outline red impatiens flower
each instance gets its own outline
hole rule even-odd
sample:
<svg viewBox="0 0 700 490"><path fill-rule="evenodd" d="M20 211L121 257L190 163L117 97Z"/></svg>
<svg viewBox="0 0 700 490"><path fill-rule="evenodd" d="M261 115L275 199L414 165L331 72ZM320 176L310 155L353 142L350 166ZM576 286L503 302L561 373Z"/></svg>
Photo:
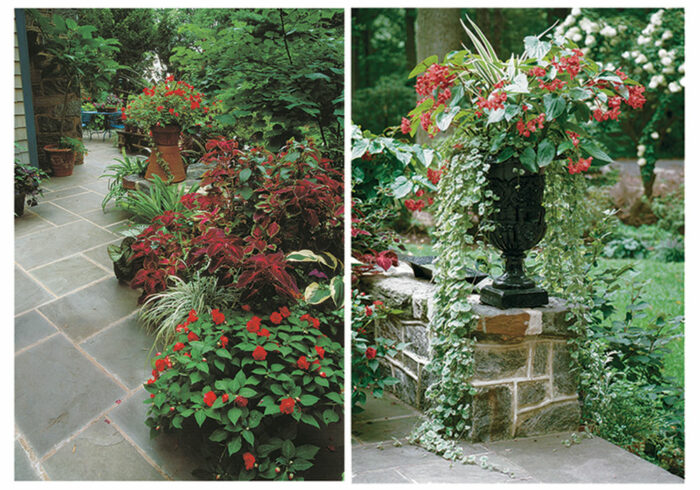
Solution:
<svg viewBox="0 0 700 490"><path fill-rule="evenodd" d="M373 314L373 310L368 306L366 306L365 309L365 315L367 316L371 316Z"/></svg>
<svg viewBox="0 0 700 490"><path fill-rule="evenodd" d="M284 306L279 309L279 312L283 318L288 318L291 314L290 310L285 306Z"/></svg>
<svg viewBox="0 0 700 490"><path fill-rule="evenodd" d="M324 359L325 351L325 349L319 346L315 346L315 349L320 359Z"/></svg>
<svg viewBox="0 0 700 490"><path fill-rule="evenodd" d="M155 360L155 367L158 372L160 372L164 371L167 367L167 361L163 358Z"/></svg>
<svg viewBox="0 0 700 490"><path fill-rule="evenodd" d="M270 320L273 324L278 325L283 321L283 319L282 315L278 312L273 312L270 316Z"/></svg>
<svg viewBox="0 0 700 490"><path fill-rule="evenodd" d="M241 308L242 310L247 312L251 311L251 307L248 305L242 305Z"/></svg>
<svg viewBox="0 0 700 490"><path fill-rule="evenodd" d="M268 339L270 335L270 331L264 328L257 332L257 335L260 336L268 337Z"/></svg>
<svg viewBox="0 0 700 490"><path fill-rule="evenodd" d="M236 405L242 408L242 407L246 407L248 403L248 399L239 395L234 399L235 406Z"/></svg>
<svg viewBox="0 0 700 490"><path fill-rule="evenodd" d="M222 398L222 402L226 403L229 399L229 394L226 394L222 395L221 400Z"/></svg>
<svg viewBox="0 0 700 490"><path fill-rule="evenodd" d="M221 324L225 321L225 317L223 313L222 313L217 309L213 309L211 313L213 322L217 325Z"/></svg>
<svg viewBox="0 0 700 490"><path fill-rule="evenodd" d="M203 397L204 402L207 406L211 407L216 400L217 398L216 394L212 391L208 391Z"/></svg>
<svg viewBox="0 0 700 490"><path fill-rule="evenodd" d="M246 327L249 332L253 333L257 332L260 328L261 323L261 319L256 316L254 316L247 322Z"/></svg>
<svg viewBox="0 0 700 490"><path fill-rule="evenodd" d="M185 344L181 342L177 342L173 347L173 351L177 352L181 350L185 347Z"/></svg>
<svg viewBox="0 0 700 490"><path fill-rule="evenodd" d="M245 452L242 457L245 465L245 470L249 470L253 469L256 460L254 456L249 452Z"/></svg>
<svg viewBox="0 0 700 490"><path fill-rule="evenodd" d="M187 320L189 324L196 322L198 319L197 315L194 309L191 309L188 315L188 320Z"/></svg>
<svg viewBox="0 0 700 490"><path fill-rule="evenodd" d="M265 359L267 355L267 353L263 347L261 346L257 346L254 351L253 350L252 356L255 360L260 361Z"/></svg>
<svg viewBox="0 0 700 490"><path fill-rule="evenodd" d="M377 353L377 351L375 348L369 347L366 350L365 354L367 359L371 360L375 358Z"/></svg>
<svg viewBox="0 0 700 490"><path fill-rule="evenodd" d="M195 333L196 332L190 331L187 337L188 341L195 341L199 340L199 338L197 334Z"/></svg>
<svg viewBox="0 0 700 490"><path fill-rule="evenodd" d="M284 414L292 414L294 411L295 405L295 401L294 399L290 397L291 398L286 398L281 401L280 406L280 412Z"/></svg>
<svg viewBox="0 0 700 490"><path fill-rule="evenodd" d="M310 367L310 363L307 360L306 356L300 356L297 362L297 367L300 369L306 370Z"/></svg>
<svg viewBox="0 0 700 490"><path fill-rule="evenodd" d="M224 336L221 336L220 339L221 344L222 348L226 348L229 342L229 341L228 337Z"/></svg>

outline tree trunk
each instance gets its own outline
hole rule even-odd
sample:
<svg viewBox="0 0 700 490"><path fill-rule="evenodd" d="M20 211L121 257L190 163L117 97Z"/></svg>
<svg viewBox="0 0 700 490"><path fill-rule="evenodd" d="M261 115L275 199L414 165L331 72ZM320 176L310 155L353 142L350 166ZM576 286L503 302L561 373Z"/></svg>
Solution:
<svg viewBox="0 0 700 490"><path fill-rule="evenodd" d="M460 24L460 9L417 9L416 36L417 63L432 55L437 55L440 63L448 52L462 49L462 42L463 30ZM416 134L417 143L424 144L431 140L424 131L419 128Z"/></svg>
<svg viewBox="0 0 700 490"><path fill-rule="evenodd" d="M405 49L407 64L407 68L409 72L417 65L416 46L416 9L412 8L405 8L405 16L406 36Z"/></svg>

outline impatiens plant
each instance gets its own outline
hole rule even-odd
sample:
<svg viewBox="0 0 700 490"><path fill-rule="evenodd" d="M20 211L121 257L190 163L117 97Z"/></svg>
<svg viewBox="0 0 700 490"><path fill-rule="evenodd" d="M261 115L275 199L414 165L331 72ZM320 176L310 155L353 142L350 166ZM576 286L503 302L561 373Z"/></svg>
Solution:
<svg viewBox="0 0 700 490"><path fill-rule="evenodd" d="M389 375L387 366L379 364L381 360L391 357L404 348L404 344L398 344L394 341L375 335L374 326L376 322L386 321L387 317L401 312L390 309L379 300L372 301L367 294L354 289L352 295L352 407L354 412L362 411L367 398L367 391L376 397L382 397L385 388L397 384L399 380Z"/></svg>
<svg viewBox="0 0 700 490"><path fill-rule="evenodd" d="M416 91L422 98L402 122L402 132L414 134L420 127L432 137L452 127L468 137L480 136L489 142L488 154L497 163L516 158L526 170L534 172L553 163L565 166L571 174L586 171L594 161L607 162L613 161L589 135L587 128L590 124L601 124L618 118L623 108L640 109L645 103L645 88L614 67L603 67L586 57L573 41L558 37L545 38L545 33L525 38L523 55L512 55L508 61L498 59L492 47L476 25L472 23L473 32L464 26L475 48L475 53L465 50L448 53L440 65L437 56L429 57L418 65L409 76L417 76Z"/></svg>
<svg viewBox="0 0 700 490"><path fill-rule="evenodd" d="M207 313L192 310L185 321L177 327L177 337L153 359L153 372L145 387L150 394L147 424L153 438L159 434L198 428L206 442L203 453L214 455L207 468L198 472L209 479L236 480L268 479L273 480L303 479L303 472L311 468L319 447L295 442L298 430L319 430L340 420L343 404L343 348L323 333L320 319L299 308L283 307L264 317L242 312L236 313L213 310Z"/></svg>

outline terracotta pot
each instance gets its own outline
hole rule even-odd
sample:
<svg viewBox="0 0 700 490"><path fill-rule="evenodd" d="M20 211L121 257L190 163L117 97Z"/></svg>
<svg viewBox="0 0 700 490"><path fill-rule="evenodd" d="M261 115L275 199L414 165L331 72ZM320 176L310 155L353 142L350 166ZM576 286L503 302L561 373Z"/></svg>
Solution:
<svg viewBox="0 0 700 490"><path fill-rule="evenodd" d="M49 157L50 162L53 172L53 177L63 177L72 175L75 162L75 154L72 149L60 149L55 145L47 145L43 148Z"/></svg>
<svg viewBox="0 0 700 490"><path fill-rule="evenodd" d="M158 161L161 159L168 163L167 164L172 175L172 183L181 182L185 180L186 176L184 165L182 161L178 144L180 133L180 126L167 126L165 127L153 127L151 131L155 146L152 150L145 176L146 180L151 180L154 175L159 176L162 180L167 181L170 177Z"/></svg>
<svg viewBox="0 0 700 490"><path fill-rule="evenodd" d="M16 217L20 217L23 215L25 206L25 200L26 196L23 192L22 194L15 193L15 215Z"/></svg>

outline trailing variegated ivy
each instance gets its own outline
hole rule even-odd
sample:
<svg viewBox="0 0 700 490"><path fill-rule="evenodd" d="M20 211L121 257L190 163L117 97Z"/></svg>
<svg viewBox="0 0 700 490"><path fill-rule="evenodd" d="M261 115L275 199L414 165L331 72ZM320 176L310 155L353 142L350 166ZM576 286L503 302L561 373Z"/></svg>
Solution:
<svg viewBox="0 0 700 490"><path fill-rule="evenodd" d="M473 376L473 340L471 336L476 317L468 300L473 288L465 278L473 259L475 246L484 246L481 242L476 243L466 231L474 227L472 218L477 213L481 224L493 208L493 195L486 187L486 175L490 165L485 161L484 142L473 138L468 144L447 160L446 173L438 185L435 248L438 257L435 270L436 293L435 300L440 306L431 320L432 348L432 361L428 368L434 380L426 394L430 404L425 421L413 434L414 442L449 459L456 460L464 458L462 450L451 441L466 437L470 428L468 418L473 390L464 383Z"/></svg>

